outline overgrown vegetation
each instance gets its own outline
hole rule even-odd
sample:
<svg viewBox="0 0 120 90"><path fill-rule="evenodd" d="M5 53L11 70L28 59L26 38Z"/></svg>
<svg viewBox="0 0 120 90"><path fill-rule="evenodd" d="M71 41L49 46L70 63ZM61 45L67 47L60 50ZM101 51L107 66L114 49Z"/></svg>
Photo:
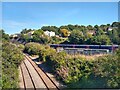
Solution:
<svg viewBox="0 0 120 90"><path fill-rule="evenodd" d="M36 43L30 42L32 43L27 43L25 46L24 52L29 54L32 55L38 55L40 51L43 47L43 46L38 43Z"/></svg>
<svg viewBox="0 0 120 90"><path fill-rule="evenodd" d="M117 52L115 55L108 55L103 57L96 58L96 60L89 60L89 61L84 58L81 57L77 58L70 58L66 57L66 54L62 53L58 53L48 57L50 58L47 61L47 63L50 63L53 69L62 79L68 86L70 88L120 88L120 67L119 63L120 63L119 59L120 57Z"/></svg>
<svg viewBox="0 0 120 90"><path fill-rule="evenodd" d="M18 84L19 81L18 76L19 75L18 68L20 64L23 59L23 55L21 50L23 50L23 46L21 44L20 46L15 44L10 43L9 40L9 35L5 34L3 30L2 32L2 36L3 34L2 41L2 48L0 48L2 51L2 88L4 89L8 88L11 89L15 89L19 87Z"/></svg>
<svg viewBox="0 0 120 90"><path fill-rule="evenodd" d="M55 74L57 74L57 79L59 75L59 79L63 81L68 87L69 88L120 88L120 60L120 49L116 51L116 53L112 55L107 55L95 58L91 60L86 60L86 58L82 57L70 57L64 52L60 52L58 53L53 49L47 46L39 45L40 47L40 49L38 53L35 53L39 55L39 60L43 61L44 62L52 69ZM30 43L30 44L34 44L35 46L35 43ZM30 45L32 46L34 45ZM30 51L29 49L28 51Z"/></svg>

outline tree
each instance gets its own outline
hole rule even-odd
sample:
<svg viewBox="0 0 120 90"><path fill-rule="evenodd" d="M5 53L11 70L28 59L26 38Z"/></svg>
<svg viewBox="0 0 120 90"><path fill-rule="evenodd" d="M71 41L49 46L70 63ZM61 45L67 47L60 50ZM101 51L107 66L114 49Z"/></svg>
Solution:
<svg viewBox="0 0 120 90"><path fill-rule="evenodd" d="M70 24L69 23L68 27L71 32L73 29L75 29L75 26Z"/></svg>
<svg viewBox="0 0 120 90"><path fill-rule="evenodd" d="M52 42L52 38L44 34L43 30L36 30L33 35L32 41L37 42L43 44L47 44Z"/></svg>
<svg viewBox="0 0 120 90"><path fill-rule="evenodd" d="M0 37L1 39L8 40L10 39L9 35L5 33L5 32L2 28L0 31L1 36L0 34Z"/></svg>
<svg viewBox="0 0 120 90"><path fill-rule="evenodd" d="M106 35L101 35L97 36L94 36L91 40L92 44L103 45L107 45L111 44L111 42L110 38Z"/></svg>
<svg viewBox="0 0 120 90"><path fill-rule="evenodd" d="M86 34L88 29L83 25L81 25L80 30L81 32L82 30L83 34L84 36Z"/></svg>
<svg viewBox="0 0 120 90"><path fill-rule="evenodd" d="M66 29L61 29L60 32L62 37L68 37L69 35L69 31Z"/></svg>
<svg viewBox="0 0 120 90"><path fill-rule="evenodd" d="M119 27L120 22L113 22L111 26L114 27Z"/></svg>
<svg viewBox="0 0 120 90"><path fill-rule="evenodd" d="M22 40L26 42L29 42L30 40L30 39L29 35L26 35L22 34L21 37Z"/></svg>
<svg viewBox="0 0 120 90"><path fill-rule="evenodd" d="M104 34L104 31L97 25L94 26L95 31L96 35L95 33L96 36Z"/></svg>
<svg viewBox="0 0 120 90"><path fill-rule="evenodd" d="M36 30L33 35L33 37L32 41L41 43L41 39L44 33L43 30Z"/></svg>
<svg viewBox="0 0 120 90"><path fill-rule="evenodd" d="M60 26L59 30L64 29L65 29L69 30L68 26Z"/></svg>
<svg viewBox="0 0 120 90"><path fill-rule="evenodd" d="M107 31L108 27L110 27L110 24L105 25L101 24L103 25L100 25L100 30L101 28L104 32Z"/></svg>
<svg viewBox="0 0 120 90"><path fill-rule="evenodd" d="M108 31L107 33L113 44L119 44L120 42L119 43L120 39L119 34L119 30L116 28L115 27L112 31Z"/></svg>
<svg viewBox="0 0 120 90"><path fill-rule="evenodd" d="M42 36L44 34L43 30L39 29L40 30L36 30L33 34L33 35L38 36Z"/></svg>
<svg viewBox="0 0 120 90"><path fill-rule="evenodd" d="M34 31L31 29L26 29L26 28L22 30L21 33L22 34L26 34L31 31Z"/></svg>
<svg viewBox="0 0 120 90"><path fill-rule="evenodd" d="M87 28L89 30L93 30L93 26L92 25L88 25Z"/></svg>
<svg viewBox="0 0 120 90"><path fill-rule="evenodd" d="M45 26L41 27L41 30L46 31L51 31L56 32L54 33L58 35L59 34L58 29L59 31L59 28L55 26Z"/></svg>
<svg viewBox="0 0 120 90"><path fill-rule="evenodd" d="M71 43L78 44L83 44L84 42L84 37L82 32L78 30L73 30L71 33L71 34L68 38Z"/></svg>
<svg viewBox="0 0 120 90"><path fill-rule="evenodd" d="M84 37L85 41L85 44L91 44L91 40L90 42L91 38L93 38L93 37L91 34L87 33L86 33Z"/></svg>

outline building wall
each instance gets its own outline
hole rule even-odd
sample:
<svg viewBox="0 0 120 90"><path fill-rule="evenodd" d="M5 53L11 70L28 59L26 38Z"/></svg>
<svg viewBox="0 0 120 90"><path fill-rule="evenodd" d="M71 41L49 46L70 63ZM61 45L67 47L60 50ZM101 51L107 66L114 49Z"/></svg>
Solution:
<svg viewBox="0 0 120 90"><path fill-rule="evenodd" d="M55 32L50 31L49 33L49 31L45 31L44 34L51 37L51 36L55 36Z"/></svg>

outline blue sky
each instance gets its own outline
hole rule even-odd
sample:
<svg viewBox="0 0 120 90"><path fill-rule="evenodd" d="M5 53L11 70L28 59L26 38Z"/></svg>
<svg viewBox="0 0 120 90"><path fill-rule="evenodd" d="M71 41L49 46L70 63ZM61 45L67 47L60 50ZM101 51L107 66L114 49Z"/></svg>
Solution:
<svg viewBox="0 0 120 90"><path fill-rule="evenodd" d="M4 29L6 33L10 34L19 33L22 29L27 28L37 29L43 27L41 26L49 25L53 25L58 26L71 24L76 25L74 24L85 25L98 25L111 23L115 21L118 21L118 3L116 2L77 2L44 2L22 2L3 2L2 5L2 13L3 29Z"/></svg>

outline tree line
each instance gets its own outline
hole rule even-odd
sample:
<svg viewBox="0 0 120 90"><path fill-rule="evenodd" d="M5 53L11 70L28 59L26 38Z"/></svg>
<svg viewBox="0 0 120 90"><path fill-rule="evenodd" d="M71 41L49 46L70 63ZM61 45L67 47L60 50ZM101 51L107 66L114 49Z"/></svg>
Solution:
<svg viewBox="0 0 120 90"><path fill-rule="evenodd" d="M47 44L52 43L50 44L54 43L53 44L57 43L70 44L94 44L101 45L116 44L120 44L120 31L119 33L120 26L120 22L114 22L110 25L111 24L103 25L99 25L101 26L96 25L94 26L90 25L86 26L82 25L71 25L71 24L63 26L58 27L54 26L44 26L37 30L31 29L25 29L21 31L21 40L22 40L26 42L37 42L43 44ZM51 31L55 32L56 36L54 36L50 37L44 34L44 31ZM31 31L35 31L34 32L31 37L27 33Z"/></svg>

